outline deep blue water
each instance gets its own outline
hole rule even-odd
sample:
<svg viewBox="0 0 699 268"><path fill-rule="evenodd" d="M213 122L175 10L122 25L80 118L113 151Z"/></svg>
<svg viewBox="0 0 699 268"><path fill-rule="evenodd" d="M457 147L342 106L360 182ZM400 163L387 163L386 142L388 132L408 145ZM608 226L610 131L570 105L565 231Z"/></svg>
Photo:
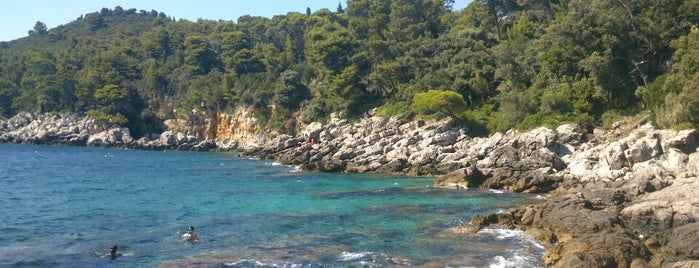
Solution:
<svg viewBox="0 0 699 268"><path fill-rule="evenodd" d="M241 158L234 153L200 153L169 151L140 151L96 148L13 145L0 144L0 267L275 267L420 266L539 266L543 250L539 245L515 232L492 230L468 236L454 235L443 231L465 223L475 214L485 214L534 201L534 196L481 190L454 190L431 187L433 179L381 175L298 172L292 167L277 165L272 162ZM176 231L185 231L189 225L195 226L202 240L194 244L177 239ZM118 245L123 256L115 259L103 257L111 245Z"/></svg>

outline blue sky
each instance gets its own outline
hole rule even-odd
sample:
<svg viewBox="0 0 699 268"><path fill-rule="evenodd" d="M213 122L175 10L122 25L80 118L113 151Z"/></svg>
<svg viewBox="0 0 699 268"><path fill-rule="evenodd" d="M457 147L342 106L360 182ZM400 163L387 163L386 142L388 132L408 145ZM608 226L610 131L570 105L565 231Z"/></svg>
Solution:
<svg viewBox="0 0 699 268"><path fill-rule="evenodd" d="M176 18L194 21L200 18L215 20L229 20L236 21L238 17L246 15L270 17L293 11L305 13L307 6L314 12L322 7L335 11L340 1L336 0L208 0L186 1L164 0L0 0L0 41L8 41L27 36L27 32L32 29L37 21L45 23L49 29L69 23L84 14L98 11L104 7L112 9L116 6L120 6L125 9L135 8L139 10L155 10ZM461 10L472 0L455 0L454 10ZM346 7L346 0L341 0L343 7Z"/></svg>

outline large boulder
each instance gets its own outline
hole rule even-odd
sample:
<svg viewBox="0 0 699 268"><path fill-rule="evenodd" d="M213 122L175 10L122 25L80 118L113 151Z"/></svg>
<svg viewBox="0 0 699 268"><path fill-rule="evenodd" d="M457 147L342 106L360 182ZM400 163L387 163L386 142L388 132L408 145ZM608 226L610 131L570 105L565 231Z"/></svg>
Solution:
<svg viewBox="0 0 699 268"><path fill-rule="evenodd" d="M662 154L663 152L660 142L657 136L647 137L639 139L634 142L630 144L628 149L624 150L624 158L631 164L643 162L656 157Z"/></svg>
<svg viewBox="0 0 699 268"><path fill-rule="evenodd" d="M176 133L173 133L173 131L164 131L160 136L158 140L159 144L160 144L165 147L173 147L177 145L178 143L177 137Z"/></svg>
<svg viewBox="0 0 699 268"><path fill-rule="evenodd" d="M604 162L601 163L605 164L614 170L618 170L628 166L628 162L626 158L625 151L629 148L625 143L616 141L618 142L613 142L606 146L601 153L600 159Z"/></svg>
<svg viewBox="0 0 699 268"><path fill-rule="evenodd" d="M673 148L678 149L686 154L690 154L696 151L699 144L699 132L693 128L689 130L683 130L678 132L677 135L665 141L663 145L665 149L669 148Z"/></svg>
<svg viewBox="0 0 699 268"><path fill-rule="evenodd" d="M574 267L630 267L635 260L647 261L650 257L650 253L643 244L630 233L621 231L614 232L603 232L595 233L563 243L558 244L546 252L543 258L544 265L551 267L559 267L563 268Z"/></svg>
<svg viewBox="0 0 699 268"><path fill-rule="evenodd" d="M313 142L311 143L318 141L320 132L323 131L323 124L318 122L314 122L307 125L307 126L302 132L302 138L305 140Z"/></svg>
<svg viewBox="0 0 699 268"><path fill-rule="evenodd" d="M87 146L100 147L122 147L127 145L133 141L128 128L113 128L98 133L90 136L87 140Z"/></svg>
<svg viewBox="0 0 699 268"><path fill-rule="evenodd" d="M557 127L556 131L558 135L558 141L563 144L580 145L584 136L583 129L577 124L565 124Z"/></svg>
<svg viewBox="0 0 699 268"><path fill-rule="evenodd" d="M662 232L684 225L699 221L699 195L695 194L699 191L699 179L695 176L682 179L675 179L671 185L659 191L655 191L644 195L640 197L622 210L620 214L627 226L639 232L647 235Z"/></svg>
<svg viewBox="0 0 699 268"><path fill-rule="evenodd" d="M456 170L455 170L447 174L437 177L434 184L437 186L449 187L458 188L477 188L487 179L484 174L480 172L477 168L473 167L468 167Z"/></svg>
<svg viewBox="0 0 699 268"><path fill-rule="evenodd" d="M665 262L667 264L689 260L699 260L699 223L695 222L681 226L672 230L665 239L665 248L667 255ZM698 267L696 266L689 266L692 267ZM696 265L699 263L693 263Z"/></svg>

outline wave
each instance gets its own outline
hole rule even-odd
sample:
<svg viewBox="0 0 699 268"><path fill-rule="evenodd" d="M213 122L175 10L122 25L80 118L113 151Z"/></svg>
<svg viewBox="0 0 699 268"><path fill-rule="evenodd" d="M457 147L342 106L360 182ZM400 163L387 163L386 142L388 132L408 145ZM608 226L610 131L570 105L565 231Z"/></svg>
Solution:
<svg viewBox="0 0 699 268"><path fill-rule="evenodd" d="M504 229L484 228L477 233L492 235L498 240L514 240L515 244L513 248L507 250L505 254L495 256L489 266L490 268L507 267L540 267L541 265L539 258L545 249L543 245L534 239L526 236L524 232L525 231Z"/></svg>
<svg viewBox="0 0 699 268"><path fill-rule="evenodd" d="M519 230L502 229L488 228L483 228L485 229L481 229L478 233L490 234L495 236L498 239L519 238L524 238L524 232Z"/></svg>
<svg viewBox="0 0 699 268"><path fill-rule="evenodd" d="M342 251L337 258L337 260L341 265L354 266L359 265L365 267L371 267L398 266L411 266L413 265L410 260L397 257L393 257L386 254L381 253L369 252L354 252Z"/></svg>
<svg viewBox="0 0 699 268"><path fill-rule="evenodd" d="M296 165L286 165L276 161L275 161L270 164L272 166L281 166L286 167L291 169L290 172L299 172L301 171L301 167Z"/></svg>
<svg viewBox="0 0 699 268"><path fill-rule="evenodd" d="M363 258L373 253L370 252L342 252L338 258L339 261L346 261L344 262L354 261Z"/></svg>
<svg viewBox="0 0 699 268"><path fill-rule="evenodd" d="M224 263L224 266L229 267L287 267L285 266L293 267L297 267L297 265L291 265L279 263L270 262L257 260L251 259L253 260L242 259L234 262L230 262Z"/></svg>
<svg viewBox="0 0 699 268"><path fill-rule="evenodd" d="M489 266L491 268L504 268L517 267L522 268L535 267L539 267L537 258L533 256L522 255L514 253L514 255L508 258L501 256L496 256L493 261Z"/></svg>

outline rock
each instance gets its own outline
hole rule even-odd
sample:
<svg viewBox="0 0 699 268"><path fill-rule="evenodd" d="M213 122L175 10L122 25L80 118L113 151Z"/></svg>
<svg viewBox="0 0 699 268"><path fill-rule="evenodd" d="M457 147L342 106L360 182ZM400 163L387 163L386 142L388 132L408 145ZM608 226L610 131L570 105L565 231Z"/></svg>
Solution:
<svg viewBox="0 0 699 268"><path fill-rule="evenodd" d="M525 133L519 136L517 140L520 148L528 148L532 150L536 150L542 148L547 148L553 150L555 149L557 140L557 133L549 128L544 127L540 127Z"/></svg>
<svg viewBox="0 0 699 268"><path fill-rule="evenodd" d="M205 140L203 141L202 141L193 146L192 151L209 151L213 150L217 148L217 145L215 140Z"/></svg>
<svg viewBox="0 0 699 268"><path fill-rule="evenodd" d="M699 179L696 177L681 179L676 179L673 184L665 188L661 191L657 191L641 196L621 211L620 215L626 224L637 232L647 234L661 232L687 224L695 222L699 219L699 200L699 195L694 194L699 191Z"/></svg>
<svg viewBox="0 0 699 268"><path fill-rule="evenodd" d="M624 150L629 149L625 143L617 142L613 142L607 146L601 153L599 158L608 166L612 169L617 170L621 169L626 166L628 166L628 162L625 156Z"/></svg>
<svg viewBox="0 0 699 268"><path fill-rule="evenodd" d="M617 129L624 125L625 123L625 121L621 120L623 121L617 121L612 123L612 127L613 129Z"/></svg>
<svg viewBox="0 0 699 268"><path fill-rule="evenodd" d="M383 173L398 173L403 172L404 169L408 166L407 164L407 160L400 158L396 158L398 159L394 159L390 160L387 164L382 165L376 169L376 172Z"/></svg>
<svg viewBox="0 0 699 268"><path fill-rule="evenodd" d="M320 132L323 130L323 124L317 122L313 122L308 125L302 132L302 137L304 140L311 141L318 141Z"/></svg>
<svg viewBox="0 0 699 268"><path fill-rule="evenodd" d="M409 150L405 147L398 147L386 153L386 158L390 160L399 159L407 160L409 158L410 154Z"/></svg>
<svg viewBox="0 0 699 268"><path fill-rule="evenodd" d="M473 216L468 225L465 226L463 230L472 233L474 233L480 230L486 226L497 226L498 228L513 229L519 223L518 218L513 214L516 212L511 210L507 212L490 214L485 216L481 216L477 214Z"/></svg>
<svg viewBox="0 0 699 268"><path fill-rule="evenodd" d="M113 128L90 136L87 140L87 146L100 147L122 147L132 142L133 140L130 135L129 128Z"/></svg>
<svg viewBox="0 0 699 268"><path fill-rule="evenodd" d="M694 222L675 228L671 231L665 240L665 249L667 252L668 256L664 263L674 263L688 260L699 260L699 242L699 223Z"/></svg>
<svg viewBox="0 0 699 268"><path fill-rule="evenodd" d="M558 141L563 144L578 145L582 143L583 131L581 127L577 124L565 124L555 128L558 135Z"/></svg>
<svg viewBox="0 0 699 268"><path fill-rule="evenodd" d="M435 134L433 139L431 139L430 144L433 145L444 146L448 146L456 142L459 133L456 131L446 131L448 132L444 132Z"/></svg>
<svg viewBox="0 0 699 268"><path fill-rule="evenodd" d="M161 132L159 139L157 140L159 144L160 145L164 147L171 147L169 148L175 147L179 144L178 143L177 135L171 131L166 131L162 133Z"/></svg>
<svg viewBox="0 0 699 268"><path fill-rule="evenodd" d="M619 231L610 233L606 232L594 233L587 236L564 243L558 244L546 252L543 258L544 265L551 267L630 267L633 260L645 260L650 257L650 253L641 242L634 238L632 234Z"/></svg>
<svg viewBox="0 0 699 268"><path fill-rule="evenodd" d="M694 128L690 130L683 130L678 132L676 136L664 142L663 148L674 148L679 150L686 154L690 154L696 151L699 144L699 133Z"/></svg>
<svg viewBox="0 0 699 268"><path fill-rule="evenodd" d="M699 268L699 260L683 260L685 261L670 262L666 264L663 265L663 267L672 268Z"/></svg>
<svg viewBox="0 0 699 268"><path fill-rule="evenodd" d="M692 171L692 165L690 165L690 161L689 156L683 153L679 150L675 148L669 148L664 152L666 153L659 158L659 166L671 173L675 174L679 174L683 172L692 172L696 173L696 171ZM691 164L697 165L696 161Z"/></svg>
<svg viewBox="0 0 699 268"><path fill-rule="evenodd" d="M477 188L487 179L484 174L480 172L477 168L471 167L468 167L456 170L455 170L447 174L437 177L434 184L437 186L451 187L458 188Z"/></svg>
<svg viewBox="0 0 699 268"><path fill-rule="evenodd" d="M522 173L516 182L505 188L513 192L532 193L544 193L553 190L562 179L562 176L556 175L553 169L548 167L545 167L534 170L530 170Z"/></svg>
<svg viewBox="0 0 699 268"><path fill-rule="evenodd" d="M624 158L631 164L643 162L655 157L659 156L662 152L662 148L658 139L654 137L646 138L640 139L630 145L628 149L624 150Z"/></svg>

